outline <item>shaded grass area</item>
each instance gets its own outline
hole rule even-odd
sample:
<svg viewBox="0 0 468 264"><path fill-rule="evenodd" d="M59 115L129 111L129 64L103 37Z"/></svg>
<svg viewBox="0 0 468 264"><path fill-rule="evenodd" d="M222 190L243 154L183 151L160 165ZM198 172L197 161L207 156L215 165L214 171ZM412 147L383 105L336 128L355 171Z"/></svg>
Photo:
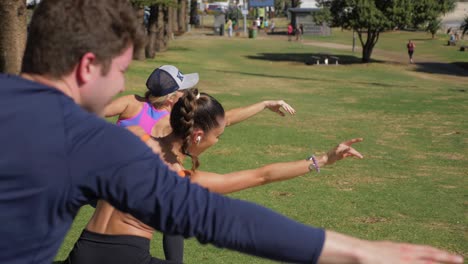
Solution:
<svg viewBox="0 0 468 264"><path fill-rule="evenodd" d="M388 64L383 61L366 64L355 63L358 58L350 52L310 46L267 38L253 40L238 38L227 39L206 37L199 39L176 39L167 53L157 54L157 59L144 62L133 62L127 76L127 93L144 93L146 77L157 67L164 64L174 64L185 73L199 72L201 80L197 88L213 95L228 109L271 99L283 99L296 108L298 114L282 118L268 110L240 124L227 128L219 143L200 157L201 169L222 173L257 167L268 163L301 159L311 154L323 153L338 142L355 137L362 137L366 140L355 147L365 155L365 160L345 160L326 168L319 174L309 174L289 181L277 183L235 193L232 197L256 202L306 224L319 226L367 239L386 239L434 245L467 256L468 156L468 120L465 115L468 109L467 78L452 76L448 78L443 74L434 76L405 65ZM186 243L185 263L271 263L269 261L201 244L190 238ZM92 213L91 207L84 207L76 219L57 256L58 260L64 259ZM319 54L329 52L350 60L349 64L326 67L306 66L305 59L312 54ZM152 244L152 255L163 257L160 233L156 234ZM447 58L444 47L434 46L433 56ZM404 34L401 39L411 37Z"/></svg>

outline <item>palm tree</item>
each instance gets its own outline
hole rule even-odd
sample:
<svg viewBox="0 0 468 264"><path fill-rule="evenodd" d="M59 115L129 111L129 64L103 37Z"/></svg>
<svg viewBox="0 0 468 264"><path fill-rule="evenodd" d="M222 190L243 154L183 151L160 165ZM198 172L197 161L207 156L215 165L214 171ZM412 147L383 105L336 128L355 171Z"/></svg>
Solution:
<svg viewBox="0 0 468 264"><path fill-rule="evenodd" d="M466 16L460 27L460 30L462 30L462 38L463 40L464 36L468 31L468 16Z"/></svg>

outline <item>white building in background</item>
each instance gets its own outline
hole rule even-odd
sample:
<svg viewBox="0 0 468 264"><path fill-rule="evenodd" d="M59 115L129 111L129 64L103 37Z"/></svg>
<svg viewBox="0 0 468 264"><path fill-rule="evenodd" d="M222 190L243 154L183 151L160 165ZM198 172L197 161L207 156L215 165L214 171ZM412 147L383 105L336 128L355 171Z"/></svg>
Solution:
<svg viewBox="0 0 468 264"><path fill-rule="evenodd" d="M317 1L313 0L301 0L301 3L300 8L317 8Z"/></svg>

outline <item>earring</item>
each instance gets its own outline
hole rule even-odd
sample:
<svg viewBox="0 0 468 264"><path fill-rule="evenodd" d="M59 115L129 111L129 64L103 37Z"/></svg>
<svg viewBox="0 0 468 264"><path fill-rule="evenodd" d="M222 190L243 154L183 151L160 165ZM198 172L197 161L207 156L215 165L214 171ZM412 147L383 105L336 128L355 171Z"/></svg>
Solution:
<svg viewBox="0 0 468 264"><path fill-rule="evenodd" d="M198 145L199 144L201 140L201 136L198 136L196 139L196 144Z"/></svg>

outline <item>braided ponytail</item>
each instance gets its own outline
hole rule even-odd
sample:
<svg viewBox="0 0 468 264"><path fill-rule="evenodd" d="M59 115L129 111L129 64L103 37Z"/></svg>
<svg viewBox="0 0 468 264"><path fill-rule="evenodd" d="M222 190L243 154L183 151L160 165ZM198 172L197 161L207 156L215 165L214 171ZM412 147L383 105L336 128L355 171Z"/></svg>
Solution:
<svg viewBox="0 0 468 264"><path fill-rule="evenodd" d="M181 151L184 154L191 157L192 163L192 170L196 170L199 166L199 161L197 156L192 155L189 151L191 144L191 136L195 128L200 128L206 133L213 128L218 127L219 125L217 118L224 117L224 110L219 102L212 97L204 93L199 93L197 88L185 90L183 95L174 106L171 112L170 121L171 126L175 135L183 140Z"/></svg>

